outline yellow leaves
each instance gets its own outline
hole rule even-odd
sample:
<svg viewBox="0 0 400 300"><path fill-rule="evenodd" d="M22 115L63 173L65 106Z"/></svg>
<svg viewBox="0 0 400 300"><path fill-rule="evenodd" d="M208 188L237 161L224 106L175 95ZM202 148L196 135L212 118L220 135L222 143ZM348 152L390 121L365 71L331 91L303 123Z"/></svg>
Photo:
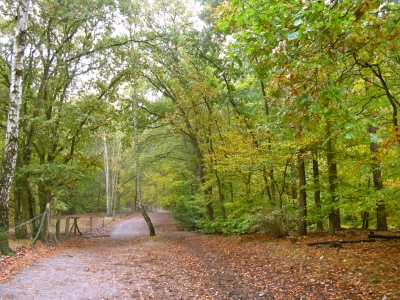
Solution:
<svg viewBox="0 0 400 300"><path fill-rule="evenodd" d="M398 179L390 179L386 181L385 180L385 185L389 188L398 188L396 189L400 190L400 178L396 178Z"/></svg>
<svg viewBox="0 0 400 300"><path fill-rule="evenodd" d="M291 90L291 96L298 96L300 94L298 90L297 89L293 87Z"/></svg>
<svg viewBox="0 0 400 300"><path fill-rule="evenodd" d="M396 39L400 38L400 29L394 31L388 36L388 40L392 41Z"/></svg>
<svg viewBox="0 0 400 300"><path fill-rule="evenodd" d="M365 13L368 10L369 6L369 1L365 1L361 3L360 3L357 8L354 14L357 20L361 18Z"/></svg>
<svg viewBox="0 0 400 300"><path fill-rule="evenodd" d="M368 0L360 3L357 7L354 13L356 20L358 20L364 16L367 12L372 10L378 8L380 4L378 1L368 1Z"/></svg>

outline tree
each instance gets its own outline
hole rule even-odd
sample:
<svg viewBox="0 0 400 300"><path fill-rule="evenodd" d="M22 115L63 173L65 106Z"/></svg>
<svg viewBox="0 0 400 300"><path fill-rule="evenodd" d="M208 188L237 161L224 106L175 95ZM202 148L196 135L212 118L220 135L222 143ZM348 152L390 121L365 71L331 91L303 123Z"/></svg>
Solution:
<svg viewBox="0 0 400 300"><path fill-rule="evenodd" d="M371 150L374 156L373 158L373 162L371 167L372 169L374 189L377 191L383 190L382 174L380 165L376 156L374 155L378 152L379 146L376 142L372 141L370 146L370 150ZM376 202L377 224L376 229L379 231L387 231L388 229L386 214L386 208L384 203L380 198ZM372 125L369 128L369 133L376 136L377 128Z"/></svg>
<svg viewBox="0 0 400 300"><path fill-rule="evenodd" d="M16 164L18 149L19 124L22 99L23 60L26 41L28 18L30 0L21 0L18 2L17 21L15 31L11 71L10 86L10 92L9 111L7 121L6 137L5 148L0 176L0 251L4 254L9 254L12 252L9 247L8 240L9 218L9 204L10 190L12 183Z"/></svg>
<svg viewBox="0 0 400 300"><path fill-rule="evenodd" d="M143 206L141 194L141 177L140 160L139 141L138 128L137 117L138 101L137 96L138 98L137 87L137 65L133 65L133 97L132 101L133 111L134 136L135 161L136 173L136 189L137 201L143 217L148 225L149 231L150 236L156 236L155 229L151 220L146 211L145 207Z"/></svg>
<svg viewBox="0 0 400 300"><path fill-rule="evenodd" d="M307 209L306 186L306 173L304 155L304 151L301 147L297 155L298 159L299 181L299 218L298 231L299 235L307 235L306 219L307 215ZM301 138L302 131L300 123L296 123L297 135Z"/></svg>
<svg viewBox="0 0 400 300"><path fill-rule="evenodd" d="M106 197L106 201L107 215L110 216L111 216L112 208L111 209L110 190L110 184L109 179L110 181L109 166L109 162L108 153L107 140L106 135L103 136L104 146L104 171L105 181Z"/></svg>

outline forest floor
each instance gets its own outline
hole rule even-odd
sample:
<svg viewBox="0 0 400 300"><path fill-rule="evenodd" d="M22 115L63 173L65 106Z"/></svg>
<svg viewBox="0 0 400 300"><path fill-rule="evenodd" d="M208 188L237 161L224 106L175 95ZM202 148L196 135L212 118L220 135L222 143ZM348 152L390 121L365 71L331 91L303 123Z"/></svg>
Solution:
<svg viewBox="0 0 400 300"><path fill-rule="evenodd" d="M0 258L0 299L228 299L400 299L400 240L351 243L343 244L343 248L332 248L327 244L308 246L306 243L331 240L324 232L312 232L306 237L296 237L276 239L260 234L234 236L234 237L207 235L199 233L179 231L168 213L150 213L158 235L152 238L148 237L148 230L141 216L137 214L116 224L103 234L111 235L106 237L96 237L88 234L65 241L61 247L48 247L41 245L32 250L24 246L16 247L16 256ZM338 232L337 240L354 240L367 239L368 230L347 230Z"/></svg>

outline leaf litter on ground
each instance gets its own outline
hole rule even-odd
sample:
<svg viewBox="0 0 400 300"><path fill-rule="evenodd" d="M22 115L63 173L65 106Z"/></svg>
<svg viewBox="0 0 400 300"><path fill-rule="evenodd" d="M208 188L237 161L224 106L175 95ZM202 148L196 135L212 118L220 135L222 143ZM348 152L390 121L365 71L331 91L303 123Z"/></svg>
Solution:
<svg viewBox="0 0 400 300"><path fill-rule="evenodd" d="M132 268L132 272L125 271L124 278L125 285L136 285L131 275L135 272L135 280L145 280L150 283L146 295L133 288L130 297L140 297L147 299L225 299L400 299L400 240L381 240L371 243L356 243L342 244L343 248L332 248L327 244L307 246L311 242L326 241L333 239L324 232L314 231L304 238L293 234L291 238L276 239L263 234L254 234L234 236L220 236L178 231L175 227L167 226L162 227L158 224L160 236L155 239L145 237L137 240L135 244L140 250L141 255L133 255L127 259L126 265ZM96 242L90 239L75 238L70 240L61 247L50 247L40 244L33 249L23 245L15 247L16 253L13 257L0 257L0 280L4 280L26 264L69 247L81 247ZM339 231L335 239L344 240L365 239L370 232L365 230Z"/></svg>

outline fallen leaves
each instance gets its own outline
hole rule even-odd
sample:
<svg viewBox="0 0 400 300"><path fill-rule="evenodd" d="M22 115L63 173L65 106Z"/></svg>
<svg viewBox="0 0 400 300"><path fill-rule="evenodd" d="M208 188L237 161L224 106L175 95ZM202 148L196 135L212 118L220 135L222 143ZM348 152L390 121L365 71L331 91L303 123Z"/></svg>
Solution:
<svg viewBox="0 0 400 300"><path fill-rule="evenodd" d="M400 241L394 240L363 243L343 243L343 248L332 248L327 244L316 245L311 247L306 244L328 241L329 237L324 232L312 233L306 237L296 237L277 240L262 234L244 235L233 237L204 235L198 233L180 232L170 225L164 226L153 219L162 235L156 238L144 237L131 242L79 238L71 240L64 246L74 250L73 255L96 250L96 260L113 257L109 264L101 267L89 264L83 270L87 276L101 276L103 268L111 275L110 280L118 280L124 289L118 292L132 298L155 299L387 299L400 299ZM7 275L27 262L42 257L53 250L40 245L33 250L21 246L14 257L3 257L1 261L2 275ZM338 240L364 239L369 232L359 230L350 234L345 231L338 233Z"/></svg>
<svg viewBox="0 0 400 300"><path fill-rule="evenodd" d="M45 245L40 242L36 244L35 248L30 248L30 240L22 240L20 241L10 241L10 246L15 252L15 254L11 256L4 256L0 257L0 282L8 278L12 274L16 271L20 269L27 264L33 262L37 260L53 253L56 251L56 248L51 246L51 247Z"/></svg>
<svg viewBox="0 0 400 300"><path fill-rule="evenodd" d="M219 287L227 294L235 295L241 297L248 294L250 299L264 298L287 299L303 298L312 299L380 299L384 297L395 299L400 297L400 242L388 241L378 241L374 243L345 244L343 248L317 247L307 247L307 243L321 241L329 237L315 237L311 236L299 239L295 244L289 240L274 240L268 237L260 235L250 235L231 238L219 236L196 235L186 236L184 240L171 237L175 247L177 243L185 247L192 257L190 261L197 261L198 266L194 270L191 264L192 275L206 271L212 282L226 282ZM180 268L185 269L186 260L181 260ZM204 293L208 295L213 294L210 289ZM360 232L360 237L368 233ZM223 270L218 273L214 270Z"/></svg>

